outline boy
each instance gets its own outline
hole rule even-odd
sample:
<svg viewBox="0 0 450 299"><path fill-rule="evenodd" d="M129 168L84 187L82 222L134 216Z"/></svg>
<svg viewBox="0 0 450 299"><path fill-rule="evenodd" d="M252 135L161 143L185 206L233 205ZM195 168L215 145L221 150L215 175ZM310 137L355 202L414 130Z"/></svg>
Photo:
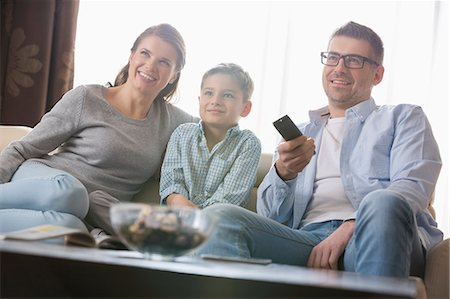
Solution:
<svg viewBox="0 0 450 299"><path fill-rule="evenodd" d="M173 133L168 144L167 151L162 168L160 188L161 203L171 206L186 206L202 208L217 203L228 203L245 206L256 179L256 172L261 152L260 140L250 130L240 130L238 124L239 119L248 115L253 104L250 100L253 90L253 82L248 73L239 66L231 63L222 63L211 69L204 74L201 84L201 94L199 98L199 111L201 122L185 124L178 127Z"/></svg>

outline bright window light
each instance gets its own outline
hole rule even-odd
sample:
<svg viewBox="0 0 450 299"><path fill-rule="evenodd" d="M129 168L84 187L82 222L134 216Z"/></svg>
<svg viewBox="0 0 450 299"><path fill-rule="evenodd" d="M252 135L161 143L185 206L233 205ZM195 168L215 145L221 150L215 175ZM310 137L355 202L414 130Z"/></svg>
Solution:
<svg viewBox="0 0 450 299"><path fill-rule="evenodd" d="M422 106L429 119L440 147L444 164L436 191L435 204L439 226L448 237L449 232L448 205L448 118L448 4L443 1L106 1L81 0L79 10L75 56L75 86L82 84L103 84L113 82L118 72L127 62L132 44L137 36L148 27L161 23L169 23L179 30L185 40L187 48L187 61L181 77L176 105L194 115L198 115L198 99L201 77L206 70L220 62L233 62L240 65L249 72L255 83L252 112L240 121L240 127L253 130L261 140L263 152L272 152L280 138L272 125L272 121L287 113L297 122L307 121L309 110L325 106L327 102L321 83L322 69L319 53L326 50L329 36L338 27L351 20L369 26L383 38L385 49L385 74L382 82L373 89L373 96L378 104L412 103Z"/></svg>

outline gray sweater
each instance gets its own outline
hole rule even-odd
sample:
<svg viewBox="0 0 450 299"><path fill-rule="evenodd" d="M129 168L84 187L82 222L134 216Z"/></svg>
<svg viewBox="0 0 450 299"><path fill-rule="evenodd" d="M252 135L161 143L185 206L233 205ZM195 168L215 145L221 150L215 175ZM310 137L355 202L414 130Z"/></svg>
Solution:
<svg viewBox="0 0 450 299"><path fill-rule="evenodd" d="M105 87L98 85L88 85L78 87L66 93L60 101L42 119L29 134L19 141L15 141L2 151L0 155L0 183L8 182L19 166L26 160L37 161L72 174L82 182L89 192L100 190L108 193L121 201L128 201L139 191L143 183L151 176L158 175L167 143L171 134L178 125L188 122L197 122L197 119L171 104L158 100L153 103L146 119L136 120L125 117L111 106L104 97ZM47 154L56 149L54 155Z"/></svg>

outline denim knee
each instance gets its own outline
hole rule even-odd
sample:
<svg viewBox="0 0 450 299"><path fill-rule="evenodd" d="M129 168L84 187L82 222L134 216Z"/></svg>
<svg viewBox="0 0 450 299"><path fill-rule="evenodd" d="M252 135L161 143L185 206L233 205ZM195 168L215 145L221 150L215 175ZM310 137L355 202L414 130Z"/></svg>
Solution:
<svg viewBox="0 0 450 299"><path fill-rule="evenodd" d="M218 203L209 206L203 209L203 212L206 213L220 217L220 222L228 220L235 222L237 221L241 218L240 216L247 211L246 209L236 205L225 203Z"/></svg>
<svg viewBox="0 0 450 299"><path fill-rule="evenodd" d="M82 219L86 216L89 208L89 199L87 190L83 184L77 179L71 175L61 174L62 175L57 175L54 179L59 188L54 188L54 198L59 199L53 201L57 206L59 202L59 206L54 209L58 211L72 214Z"/></svg>
<svg viewBox="0 0 450 299"><path fill-rule="evenodd" d="M403 196L395 192L388 190L377 190L364 197L360 204L356 218L356 225L354 235L354 242L345 258L348 259L346 263L346 267L354 267L356 272L364 273L374 275L402 277L406 277L410 270L410 257L412 250L415 231L417 231L413 212L409 204Z"/></svg>
<svg viewBox="0 0 450 299"><path fill-rule="evenodd" d="M249 246L247 242L247 238L245 221L247 213L252 213L244 208L231 204L221 203L217 203L203 209L201 212L218 218L217 226L214 230L214 232L208 241L193 254L197 256L203 254L212 254L228 256L235 256L250 257Z"/></svg>
<svg viewBox="0 0 450 299"><path fill-rule="evenodd" d="M403 196L395 192L388 190L377 190L370 193L363 198L359 207L357 219L369 217L378 222L383 222L387 225L391 225L398 221L406 220L409 222L414 222L413 218L414 216L411 208Z"/></svg>

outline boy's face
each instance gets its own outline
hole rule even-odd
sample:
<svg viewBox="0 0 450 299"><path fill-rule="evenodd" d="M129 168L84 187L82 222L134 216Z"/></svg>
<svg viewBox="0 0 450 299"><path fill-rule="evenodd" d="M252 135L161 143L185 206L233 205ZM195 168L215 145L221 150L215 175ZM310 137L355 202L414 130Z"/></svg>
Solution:
<svg viewBox="0 0 450 299"><path fill-rule="evenodd" d="M203 84L199 98L199 113L201 118L204 123L215 128L227 130L237 124L240 118L248 115L251 109L251 103L249 100L245 101L243 93L240 87L230 75L218 73L207 77Z"/></svg>

